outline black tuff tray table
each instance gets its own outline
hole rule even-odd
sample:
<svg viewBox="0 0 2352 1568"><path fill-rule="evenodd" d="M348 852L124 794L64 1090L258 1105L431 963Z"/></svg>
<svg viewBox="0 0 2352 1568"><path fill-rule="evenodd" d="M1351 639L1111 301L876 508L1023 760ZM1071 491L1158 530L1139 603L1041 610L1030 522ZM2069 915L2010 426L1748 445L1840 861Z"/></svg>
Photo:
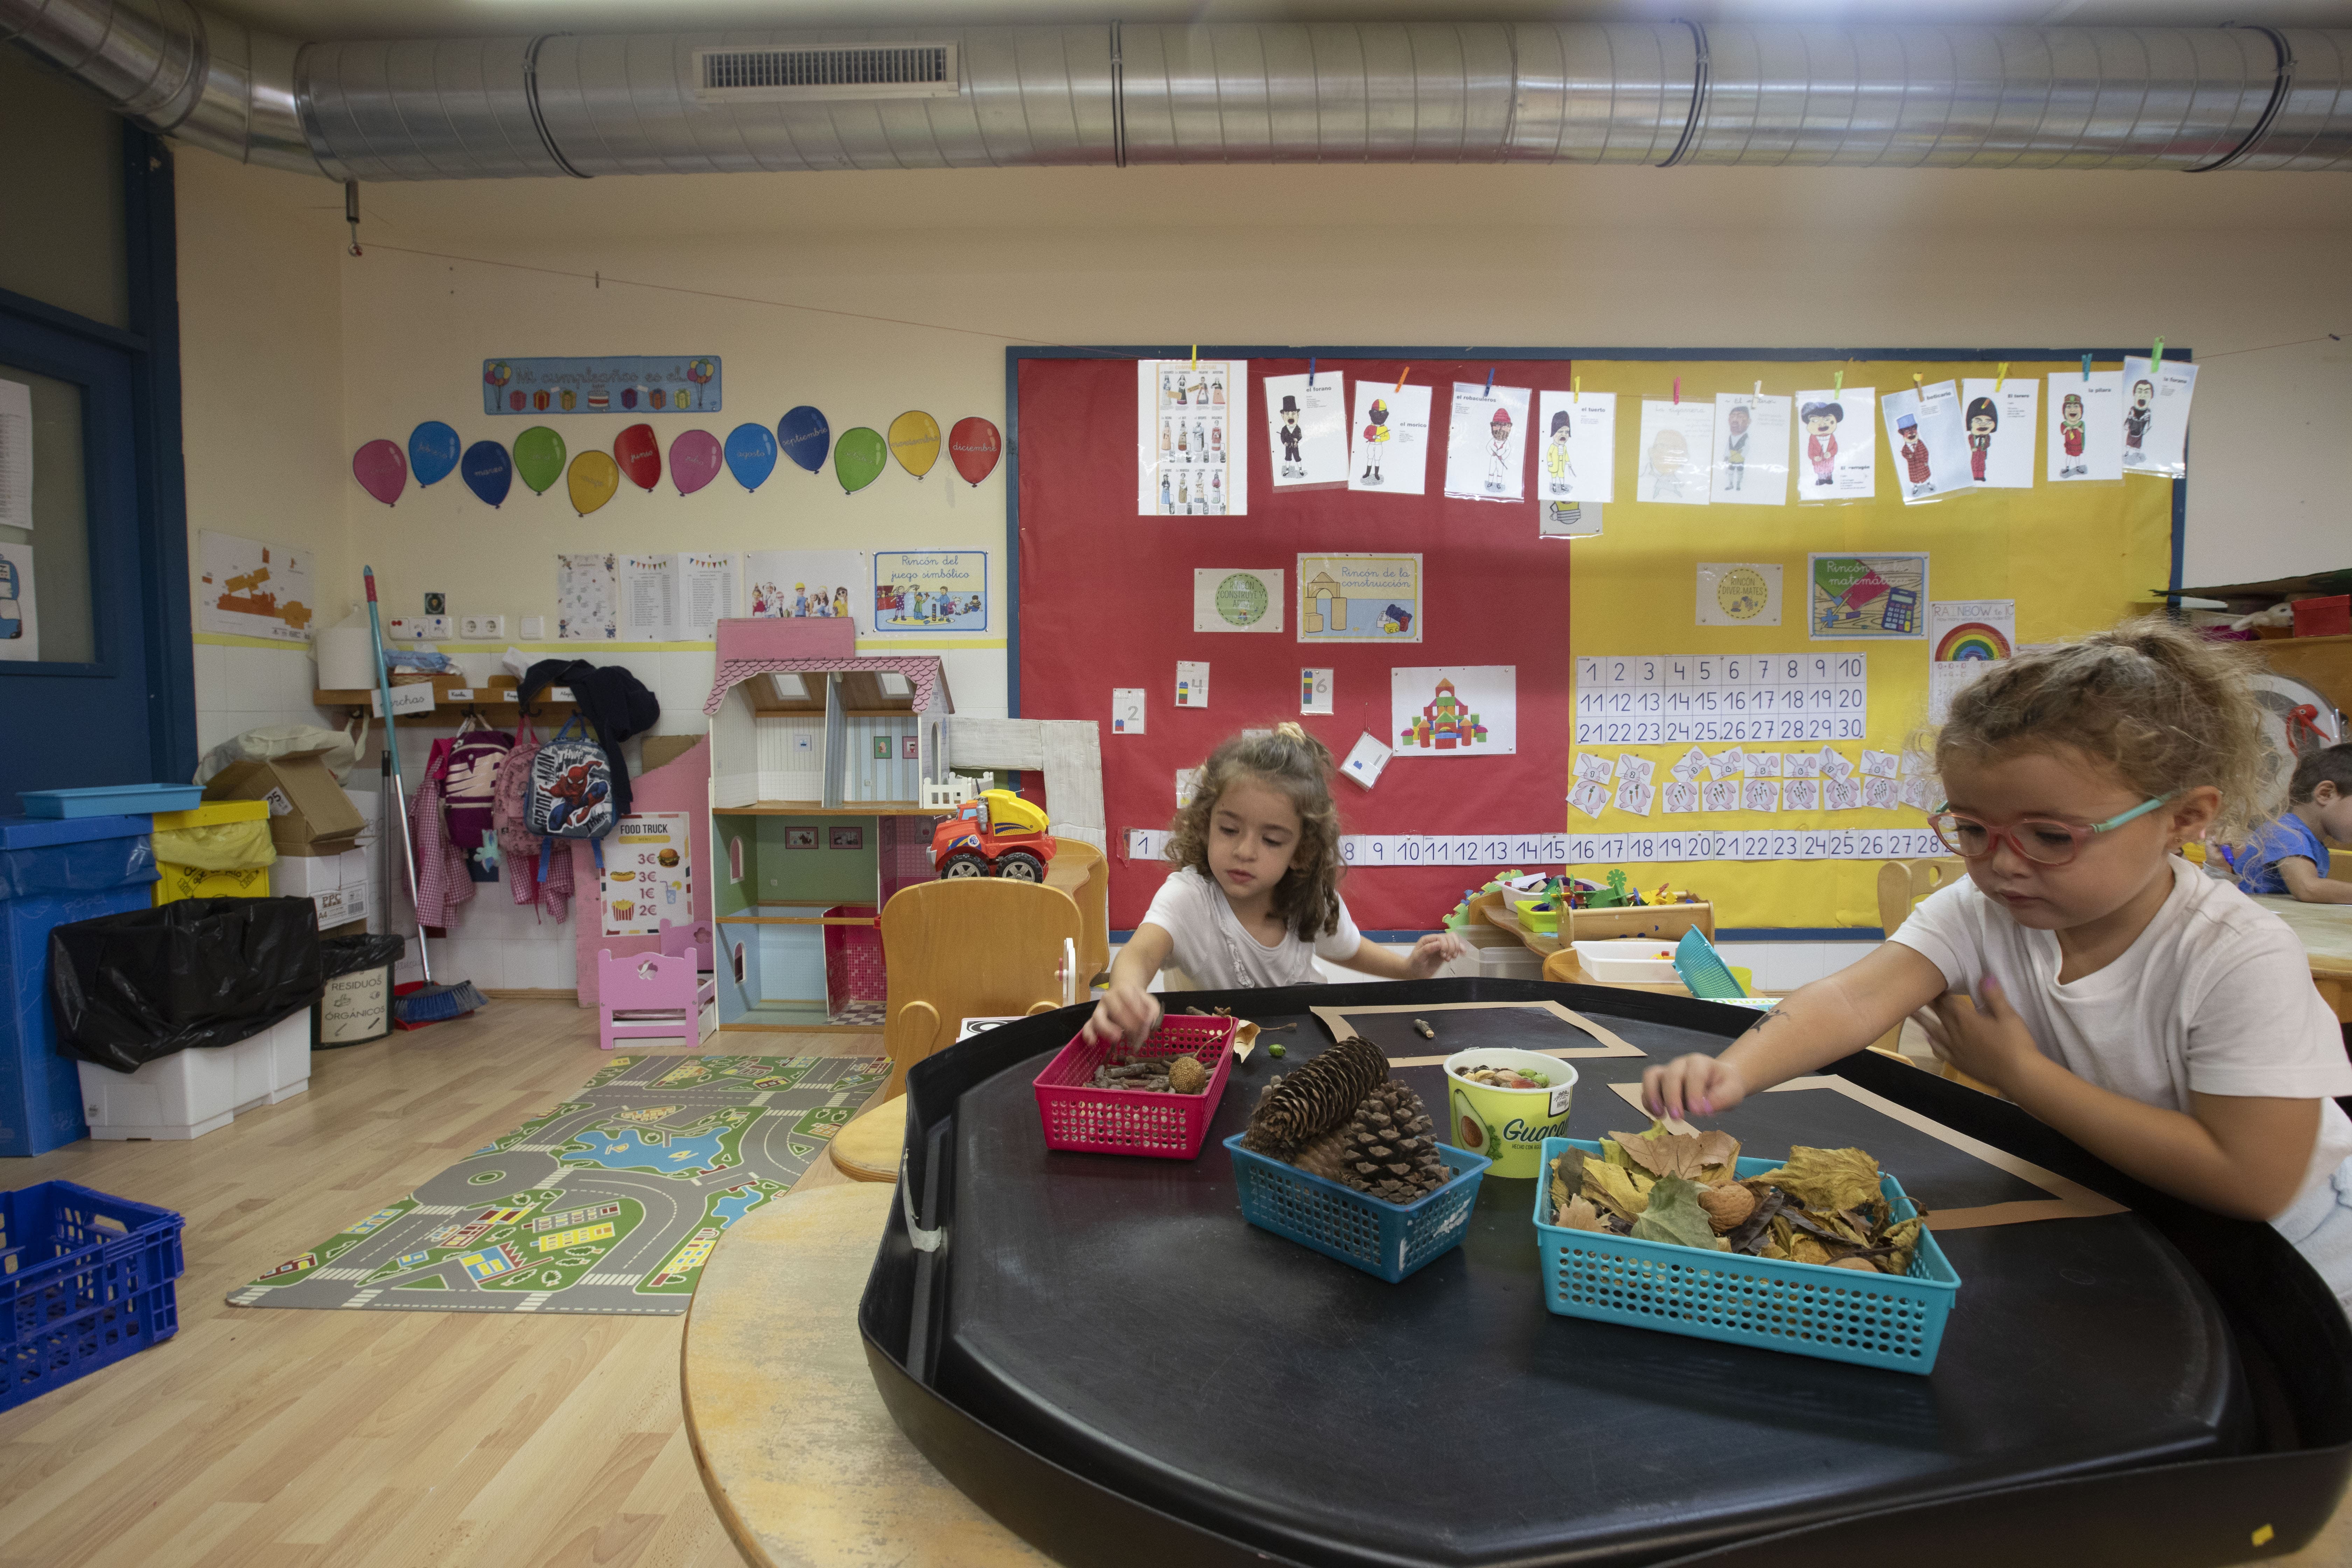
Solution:
<svg viewBox="0 0 2352 1568"><path fill-rule="evenodd" d="M1330 1043L1308 1006L1557 999L1649 1054L1580 1059L1570 1137L1644 1128L1647 1120L1609 1088L1675 1054L1718 1050L1753 1015L1680 997L1519 981L1454 980L1174 995L1170 1007L1225 1005L1265 1025L1296 1021L1236 1067L1200 1157L1192 1163L1047 1152L1030 1082L1086 1016L1075 1008L999 1027L914 1068L900 1197L860 1307L870 1366L897 1422L939 1468L1011 1529L1073 1568L1276 1563L1323 1565L1707 1564L1711 1568L1897 1562L1913 1568L1995 1561L2225 1564L2293 1551L2326 1522L2352 1467L2352 1330L2315 1274L2269 1226L2221 1219L2137 1185L2005 1103L1865 1052L1830 1070L1875 1094L2111 1196L2133 1212L1948 1232L1938 1238L1963 1281L1933 1374L1923 1377L1548 1313L1538 1275L1530 1181L1486 1176L1465 1244L1394 1286L1243 1222L1225 1151L1271 1074L1300 1066ZM1760 1096L1717 1121L1762 1157L1801 1143L1867 1147L1930 1212L2046 1196L2028 1182L1841 1094L1793 1089ZM1496 1043L1496 1015L1438 1016L1436 1040L1389 1043L1393 1058ZM1397 1069L1444 1119L1442 1068Z"/></svg>

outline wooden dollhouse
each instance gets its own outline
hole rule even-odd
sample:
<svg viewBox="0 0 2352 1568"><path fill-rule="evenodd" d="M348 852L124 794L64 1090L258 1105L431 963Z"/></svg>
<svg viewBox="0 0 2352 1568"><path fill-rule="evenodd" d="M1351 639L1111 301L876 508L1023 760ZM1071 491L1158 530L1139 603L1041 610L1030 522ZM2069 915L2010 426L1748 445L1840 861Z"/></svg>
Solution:
<svg viewBox="0 0 2352 1568"><path fill-rule="evenodd" d="M948 771L950 692L937 656L859 657L850 619L722 619L717 629L717 679L703 710L711 721L710 835L720 1028L880 1027L886 995L877 911L899 888L933 877L929 850L933 820L969 793Z"/></svg>

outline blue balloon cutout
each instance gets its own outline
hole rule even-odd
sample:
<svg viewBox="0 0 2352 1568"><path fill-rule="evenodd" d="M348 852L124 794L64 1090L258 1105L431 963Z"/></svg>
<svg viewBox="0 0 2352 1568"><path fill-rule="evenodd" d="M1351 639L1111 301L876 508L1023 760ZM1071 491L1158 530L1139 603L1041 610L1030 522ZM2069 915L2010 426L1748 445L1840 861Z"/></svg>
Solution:
<svg viewBox="0 0 2352 1568"><path fill-rule="evenodd" d="M778 447L775 437L761 425L746 423L731 430L725 443L725 460L731 473L749 490L754 490L772 473L777 460Z"/></svg>
<svg viewBox="0 0 2352 1568"><path fill-rule="evenodd" d="M813 473L821 471L826 459L830 445L829 426L821 412L812 406L801 405L789 410L779 422L777 435L785 454L799 466Z"/></svg>
<svg viewBox="0 0 2352 1568"><path fill-rule="evenodd" d="M416 426L408 440L408 455L412 476L420 486L429 486L445 478L457 467L461 447L460 437L452 426L438 421L426 421Z"/></svg>
<svg viewBox="0 0 2352 1568"><path fill-rule="evenodd" d="M463 480L478 498L495 508L499 506L509 493L513 477L513 465L508 450L497 441L484 440L476 443L466 450L460 466Z"/></svg>

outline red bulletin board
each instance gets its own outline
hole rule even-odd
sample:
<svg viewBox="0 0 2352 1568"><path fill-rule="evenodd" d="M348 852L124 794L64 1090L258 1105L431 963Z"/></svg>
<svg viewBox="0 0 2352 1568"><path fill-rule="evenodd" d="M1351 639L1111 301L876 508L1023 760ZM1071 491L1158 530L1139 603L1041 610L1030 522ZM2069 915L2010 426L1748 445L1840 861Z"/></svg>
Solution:
<svg viewBox="0 0 2352 1568"><path fill-rule="evenodd" d="M1316 374L1395 382L1402 371L1433 392L1426 492L1421 497L1273 489L1260 380L1308 371L1307 358L1249 358L1248 515L1162 519L1137 515L1137 362L1097 353L1064 359L1015 350L1012 447L1017 455L1018 717L1101 721L1111 927L1131 931L1166 875L1164 863L1125 860L1124 830L1167 827L1175 812L1174 778L1237 731L1295 720L1342 758L1366 730L1389 743L1392 666L1515 665L1518 749L1509 757L1451 758L1399 753L1371 791L1335 780L1343 832L1354 834L1559 834L1573 731L1568 619L1570 543L1539 538L1532 473L1542 443L1527 441L1529 500L1513 505L1444 499L1444 426L1455 381L1530 388L1571 388L1567 360L1316 359ZM1297 555L1346 551L1423 553L1425 640L1406 646L1298 642ZM1355 869L1341 890L1364 931L1429 930L1495 868ZM1196 634L1192 628L1194 569L1279 567L1291 599L1281 634ZM1145 734L1114 734L1108 722L1113 688L1142 688L1149 695ZM1298 671L1309 665L1334 668L1334 714L1301 716ZM1177 660L1210 663L1210 707L1174 707Z"/></svg>

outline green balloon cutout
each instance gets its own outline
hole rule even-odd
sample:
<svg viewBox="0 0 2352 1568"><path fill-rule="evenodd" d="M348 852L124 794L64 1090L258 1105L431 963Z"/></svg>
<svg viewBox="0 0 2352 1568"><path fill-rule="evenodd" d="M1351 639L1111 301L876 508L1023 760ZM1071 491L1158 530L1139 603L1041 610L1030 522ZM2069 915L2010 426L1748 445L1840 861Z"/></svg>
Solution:
<svg viewBox="0 0 2352 1568"><path fill-rule="evenodd" d="M567 456L565 445L560 434L546 426L534 426L521 432L513 442L513 457L518 474L535 493L542 494L564 474Z"/></svg>
<svg viewBox="0 0 2352 1568"><path fill-rule="evenodd" d="M871 428L862 426L845 431L835 442L834 456L836 476L848 494L866 487L882 472L888 459L888 447L883 436Z"/></svg>

